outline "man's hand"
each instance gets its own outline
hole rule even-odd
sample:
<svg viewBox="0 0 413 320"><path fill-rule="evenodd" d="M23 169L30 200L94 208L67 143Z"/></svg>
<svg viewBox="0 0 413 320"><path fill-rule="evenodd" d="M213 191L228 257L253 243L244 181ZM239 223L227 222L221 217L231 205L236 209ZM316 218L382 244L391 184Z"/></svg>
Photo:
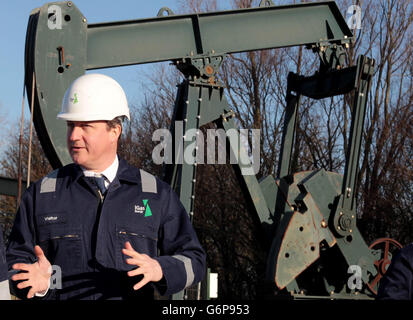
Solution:
<svg viewBox="0 0 413 320"><path fill-rule="evenodd" d="M126 259L126 263L138 266L138 268L132 270L127 273L130 277L138 275L143 275L143 279L133 286L134 290L137 290L141 288L149 282L157 282L161 280L163 276L162 269L158 261L152 258L145 254L141 254L134 250L130 243L126 241L124 249L121 249L123 253L131 258Z"/></svg>
<svg viewBox="0 0 413 320"><path fill-rule="evenodd" d="M17 263L12 266L13 269L16 270L26 271L14 275L10 278L14 281L21 280L25 280L16 285L20 289L31 287L27 295L27 298L32 298L37 293L43 293L49 288L49 284L52 271L51 265L40 246L35 246L34 249L35 254L37 257L38 261L32 264Z"/></svg>

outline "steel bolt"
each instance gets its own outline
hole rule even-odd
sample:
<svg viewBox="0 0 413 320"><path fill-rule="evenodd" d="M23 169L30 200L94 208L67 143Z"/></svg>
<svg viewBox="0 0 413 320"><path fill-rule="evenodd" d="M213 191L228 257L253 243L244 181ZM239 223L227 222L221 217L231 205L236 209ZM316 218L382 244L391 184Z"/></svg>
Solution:
<svg viewBox="0 0 413 320"><path fill-rule="evenodd" d="M205 68L206 73L210 75L213 74L214 70L212 66L209 65L208 64Z"/></svg>
<svg viewBox="0 0 413 320"><path fill-rule="evenodd" d="M348 229L351 225L351 219L347 216L341 216L339 220L339 223L340 225L344 230Z"/></svg>

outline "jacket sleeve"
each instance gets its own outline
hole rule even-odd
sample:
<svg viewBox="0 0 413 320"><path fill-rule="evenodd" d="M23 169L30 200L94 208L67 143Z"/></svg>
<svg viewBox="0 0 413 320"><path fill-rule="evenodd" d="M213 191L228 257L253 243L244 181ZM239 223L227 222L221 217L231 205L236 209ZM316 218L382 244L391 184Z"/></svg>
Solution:
<svg viewBox="0 0 413 320"><path fill-rule="evenodd" d="M383 278L381 279L379 287L377 299L382 300L413 300L413 244L403 248L393 258L391 263Z"/></svg>
<svg viewBox="0 0 413 320"><path fill-rule="evenodd" d="M8 268L9 283L12 294L21 299L27 299L27 294L30 288L18 289L17 284L21 281L15 281L11 280L11 276L19 272L11 267L16 263L22 263L31 264L37 261L34 251L34 247L36 244L36 236L34 224L33 211L34 204L33 199L34 188L33 184L23 195L20 205L15 218L12 230L10 235L6 253ZM52 294L51 289L44 298L45 299L51 298Z"/></svg>
<svg viewBox="0 0 413 320"><path fill-rule="evenodd" d="M160 227L159 242L160 256L156 258L160 264L163 272L164 278L158 283L155 286L161 295L170 295L178 292L201 281L205 275L206 265L206 255L200 244L186 211L174 191L168 187L167 195L162 197L165 204L163 210L163 220Z"/></svg>

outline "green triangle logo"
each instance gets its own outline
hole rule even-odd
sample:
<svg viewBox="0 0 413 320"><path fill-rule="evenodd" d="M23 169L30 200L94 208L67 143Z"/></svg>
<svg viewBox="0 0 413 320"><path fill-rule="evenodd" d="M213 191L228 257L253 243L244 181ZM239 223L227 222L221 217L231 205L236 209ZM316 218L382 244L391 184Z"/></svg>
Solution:
<svg viewBox="0 0 413 320"><path fill-rule="evenodd" d="M145 207L145 215L143 216L147 217L152 216L152 213L150 208L148 204L148 199L143 199L143 203Z"/></svg>

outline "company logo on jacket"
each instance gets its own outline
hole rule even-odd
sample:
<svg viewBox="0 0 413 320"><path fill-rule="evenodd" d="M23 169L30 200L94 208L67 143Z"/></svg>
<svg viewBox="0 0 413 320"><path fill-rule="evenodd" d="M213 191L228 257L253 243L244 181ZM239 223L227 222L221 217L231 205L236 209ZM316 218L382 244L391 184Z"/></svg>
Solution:
<svg viewBox="0 0 413 320"><path fill-rule="evenodd" d="M148 203L148 199L143 199L143 206L137 205L135 205L135 213L142 214L144 213L144 216L147 217L152 216L152 213Z"/></svg>

